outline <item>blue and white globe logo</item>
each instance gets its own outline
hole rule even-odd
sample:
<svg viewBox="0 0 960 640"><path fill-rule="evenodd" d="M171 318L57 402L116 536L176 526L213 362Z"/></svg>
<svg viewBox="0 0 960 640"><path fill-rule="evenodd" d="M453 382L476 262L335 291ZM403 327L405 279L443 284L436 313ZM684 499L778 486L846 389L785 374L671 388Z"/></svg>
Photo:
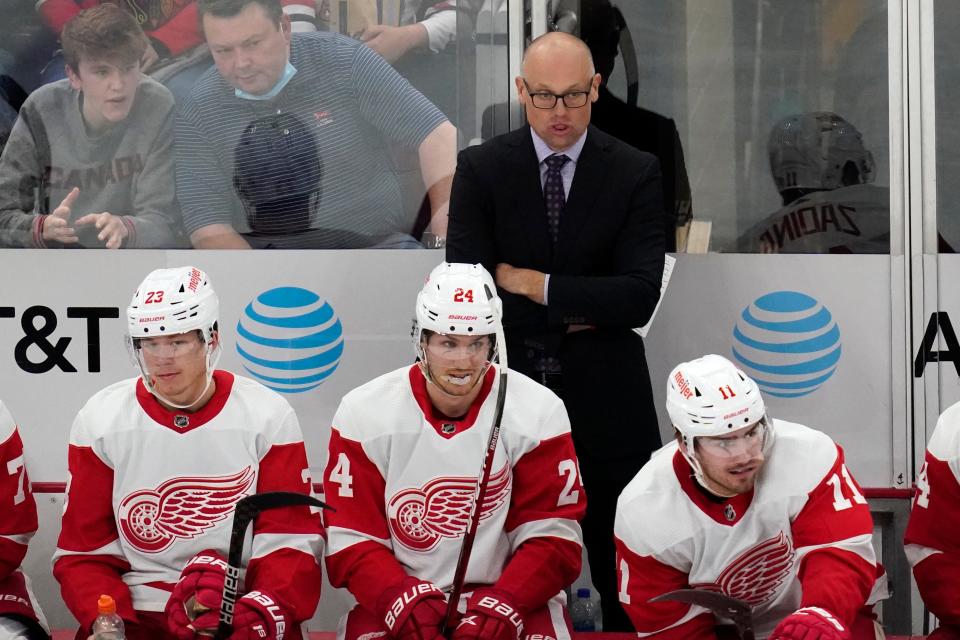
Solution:
<svg viewBox="0 0 960 640"><path fill-rule="evenodd" d="M331 306L312 291L296 287L279 287L264 292L247 305L237 325L238 338L236 348L248 373L267 387L282 393L301 393L314 389L324 382L336 369L343 353L344 343L341 323Z"/></svg>
<svg viewBox="0 0 960 640"><path fill-rule="evenodd" d="M812 393L834 374L841 355L840 331L829 310L815 299L803 293L792 291L777 291L762 296L744 309L733 333L735 342L732 348L733 357L765 394L786 398L799 397Z"/></svg>

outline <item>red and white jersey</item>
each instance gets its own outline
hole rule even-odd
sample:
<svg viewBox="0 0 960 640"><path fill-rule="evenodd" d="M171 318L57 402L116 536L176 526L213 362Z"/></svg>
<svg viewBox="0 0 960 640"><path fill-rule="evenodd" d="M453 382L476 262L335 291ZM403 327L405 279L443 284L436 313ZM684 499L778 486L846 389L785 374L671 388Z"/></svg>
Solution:
<svg viewBox="0 0 960 640"><path fill-rule="evenodd" d="M956 625L960 623L960 599L956 596L960 590L960 540L956 534L960 529L960 402L948 408L941 416L927 447L925 461L916 480L917 491L905 536L905 552L912 566L919 590L928 608L942 621Z"/></svg>
<svg viewBox="0 0 960 640"><path fill-rule="evenodd" d="M95 394L77 415L71 431L68 458L70 479L54 567L66 603L83 626L95 618L97 596L103 592L114 596L121 616L133 613L129 610L162 611L185 563L201 550L214 549L227 556L234 506L244 496L270 491L310 492L310 482L302 435L295 413L285 399L252 380L223 371L215 371L216 390L209 402L196 413L166 410L137 378L121 381ZM319 598L321 576L318 562L322 530L319 517L304 506L265 511L255 520L252 554L244 558L246 590L262 589L279 599L296 621L311 618Z"/></svg>
<svg viewBox="0 0 960 640"><path fill-rule="evenodd" d="M410 574L447 590L451 587L493 420L499 381L495 365L486 372L478 398L464 417L454 420L435 413L420 368L416 365L392 371L348 393L335 414L324 481L325 500L336 510L325 513L327 529L327 563L331 584L348 587L362 605L371 608L383 589ZM579 523L586 505L566 411L557 395L520 374L510 370L500 434L466 578L466 584L495 584L510 591L524 609L541 606L579 574L582 541ZM366 573L359 568L372 555L382 559Z"/></svg>
<svg viewBox="0 0 960 640"><path fill-rule="evenodd" d="M765 463L752 492L723 500L707 494L692 476L692 470L674 441L657 451L619 496L615 525L620 599L641 637L696 639L714 638L717 621L707 609L674 602L650 604L648 599L676 589L693 588L716 590L751 604L758 638L766 638L780 620L802 606L820 606L830 611L849 626L861 608L884 595L882 576L871 542L872 522L867 503L845 466L842 449L825 434L801 425L774 420Z"/></svg>
<svg viewBox="0 0 960 640"><path fill-rule="evenodd" d="M38 529L37 510L25 465L22 442L16 424L7 408L0 402L0 506L0 569L0 579L3 579L19 567L26 553L29 541Z"/></svg>
<svg viewBox="0 0 960 640"><path fill-rule="evenodd" d="M792 202L749 229L740 239L738 250L751 253L889 253L889 188L866 184L844 187L834 190L812 192Z"/></svg>

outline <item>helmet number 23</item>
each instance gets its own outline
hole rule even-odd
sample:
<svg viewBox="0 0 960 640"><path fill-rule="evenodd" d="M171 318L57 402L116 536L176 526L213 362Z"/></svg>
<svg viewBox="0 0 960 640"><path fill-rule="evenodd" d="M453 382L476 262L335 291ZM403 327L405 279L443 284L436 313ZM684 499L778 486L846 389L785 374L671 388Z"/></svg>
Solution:
<svg viewBox="0 0 960 640"><path fill-rule="evenodd" d="M465 290L461 288L456 288L454 292L453 298L454 302L460 303L465 302L474 303L473 289L469 289Z"/></svg>
<svg viewBox="0 0 960 640"><path fill-rule="evenodd" d="M162 302L164 294L164 290L160 290L156 291L151 291L146 294L144 303L147 304L154 303L158 303Z"/></svg>

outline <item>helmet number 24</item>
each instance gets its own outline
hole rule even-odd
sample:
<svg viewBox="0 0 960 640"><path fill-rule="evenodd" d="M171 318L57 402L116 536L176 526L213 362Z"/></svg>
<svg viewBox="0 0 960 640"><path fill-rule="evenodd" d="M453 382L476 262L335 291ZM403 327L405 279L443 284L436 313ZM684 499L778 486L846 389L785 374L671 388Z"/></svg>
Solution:
<svg viewBox="0 0 960 640"><path fill-rule="evenodd" d="M465 302L474 303L473 289L469 289L465 290L461 288L456 288L454 292L453 301L460 303Z"/></svg>

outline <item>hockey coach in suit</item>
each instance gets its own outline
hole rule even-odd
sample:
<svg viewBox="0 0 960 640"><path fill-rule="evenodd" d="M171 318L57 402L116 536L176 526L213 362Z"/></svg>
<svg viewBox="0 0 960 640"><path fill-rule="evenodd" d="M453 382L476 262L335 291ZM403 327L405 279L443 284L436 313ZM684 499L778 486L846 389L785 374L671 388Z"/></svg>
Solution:
<svg viewBox="0 0 960 640"><path fill-rule="evenodd" d="M516 85L529 125L461 151L453 184L446 259L452 262L482 263L493 274L502 297L510 366L555 390L565 402L589 500L583 530L593 581L601 595L605 631L633 630L618 603L612 530L617 495L661 443L642 338L631 330L647 323L657 303L664 260L663 208L660 169L655 156L636 150L590 125L591 105L597 98L601 76L595 72L588 47L576 37L554 31L538 38L527 49Z"/></svg>

